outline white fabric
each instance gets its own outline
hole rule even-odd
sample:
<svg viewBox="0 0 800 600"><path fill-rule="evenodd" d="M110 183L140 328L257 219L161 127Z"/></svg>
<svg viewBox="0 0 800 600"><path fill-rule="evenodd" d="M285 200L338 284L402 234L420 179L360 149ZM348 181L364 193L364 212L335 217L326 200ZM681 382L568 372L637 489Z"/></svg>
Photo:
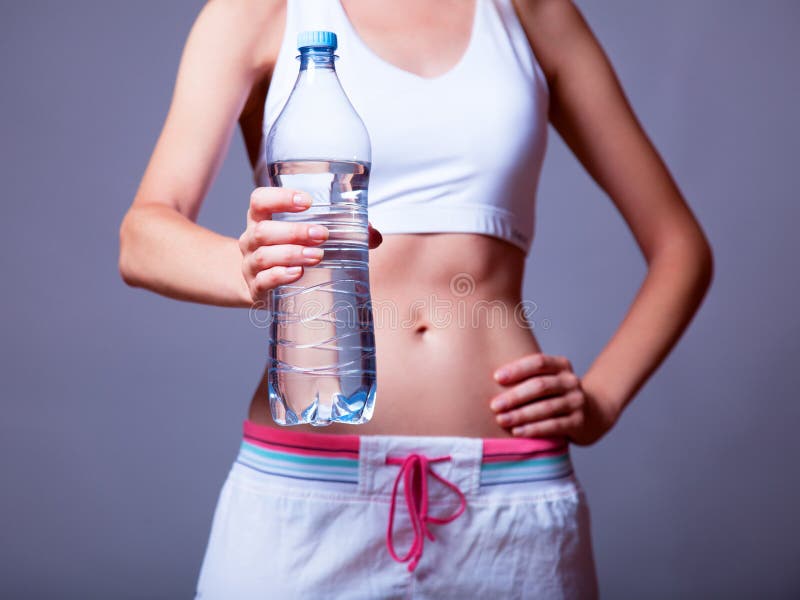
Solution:
<svg viewBox="0 0 800 600"><path fill-rule="evenodd" d="M590 515L585 493L574 474L552 480L485 486L479 484L481 440L455 437L363 436L359 454L359 483L307 481L262 473L236 462L222 487L198 581L196 599L208 600L303 599L452 599L477 598L514 599L595 599L598 593L591 539ZM451 454L455 460L436 464L436 471L460 487L467 500L466 511L450 523L430 526L436 541L425 539L422 557L413 573L389 555L385 540L392 486L399 467L385 464L387 455L404 456L411 452L422 452L429 457ZM403 495L399 493L394 527L396 551L403 556L414 538ZM451 515L459 499L436 482L431 482L431 515Z"/></svg>
<svg viewBox="0 0 800 600"><path fill-rule="evenodd" d="M368 129L372 145L372 166L369 188L369 219L381 233L472 232L499 237L528 252L534 235L536 190L546 146L549 93L545 78L509 0L478 0L469 45L459 62L445 74L431 79L423 78L384 61L363 42L349 20L339 0L288 0L286 30L265 103L261 157L254 174L256 185L268 185L263 157L263 140L288 97L298 73L296 42L298 30L324 29L336 32L339 41L337 70L342 86Z"/></svg>

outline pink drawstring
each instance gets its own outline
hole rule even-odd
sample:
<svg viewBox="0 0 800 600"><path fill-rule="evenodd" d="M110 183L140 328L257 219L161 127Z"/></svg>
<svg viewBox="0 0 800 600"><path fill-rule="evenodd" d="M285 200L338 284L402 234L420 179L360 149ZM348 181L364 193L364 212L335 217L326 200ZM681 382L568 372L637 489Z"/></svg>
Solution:
<svg viewBox="0 0 800 600"><path fill-rule="evenodd" d="M449 523L463 513L466 507L466 498L461 490L451 482L443 478L430 468L429 464L452 459L450 455L429 459L420 454L412 453L403 458L387 457L386 464L402 464L393 487L387 535L387 547L391 556L398 562L405 562L411 559L407 569L413 572L422 554L425 536L432 541L436 540L428 528L427 523L444 524ZM392 539L397 490L402 477L404 481L404 492L414 533L414 539L408 553L401 558L396 554ZM456 493L460 500L460 506L451 516L440 518L434 517L428 514L427 474L433 476Z"/></svg>

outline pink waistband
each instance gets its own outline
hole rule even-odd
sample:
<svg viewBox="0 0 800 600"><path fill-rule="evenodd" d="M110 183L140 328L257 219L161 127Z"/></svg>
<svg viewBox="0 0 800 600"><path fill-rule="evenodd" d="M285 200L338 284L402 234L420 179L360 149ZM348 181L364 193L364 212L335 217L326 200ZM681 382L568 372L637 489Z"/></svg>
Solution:
<svg viewBox="0 0 800 600"><path fill-rule="evenodd" d="M452 521L466 510L466 496L459 487L432 469L430 465L451 460L451 455L427 456L418 452L411 452L403 458L386 456L386 464L400 466L393 485L386 534L386 546L393 559L401 563L408 562L408 570L413 571L421 558L425 539L436 540L428 524L443 525ZM362 435L328 434L293 430L289 428L264 426L245 419L243 426L245 440L267 451L301 455L319 463L321 456L339 466L343 459L357 463L360 454ZM508 470L506 466L500 464L490 465L486 463L518 462L525 464L540 460L564 460L568 452L568 440L564 438L483 438L482 442L481 481L485 471ZM414 539L407 553L401 557L396 551L393 539L398 490L402 481L405 501L414 534ZM459 506L452 514L435 516L429 513L428 477L436 479L459 498ZM563 476L571 467L565 461L564 465L550 467L551 476ZM397 440L418 440L421 436L401 436L391 436ZM450 438L459 441L465 438Z"/></svg>
<svg viewBox="0 0 800 600"><path fill-rule="evenodd" d="M328 434L293 430L288 427L274 427L258 424L249 420L244 420L243 427L245 437L260 441L286 446L301 454L305 450L312 452L317 449L337 450L357 456L360 446L360 435L352 434ZM568 438L483 438L483 463L511 461L522 459L530 455L545 452L562 450L568 446ZM400 435L393 437L404 438L416 437Z"/></svg>

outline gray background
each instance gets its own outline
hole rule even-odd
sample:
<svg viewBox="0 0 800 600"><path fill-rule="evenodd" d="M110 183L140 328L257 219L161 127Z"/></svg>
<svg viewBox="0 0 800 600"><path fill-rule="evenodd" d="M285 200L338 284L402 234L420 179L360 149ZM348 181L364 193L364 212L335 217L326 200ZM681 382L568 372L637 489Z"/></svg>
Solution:
<svg viewBox="0 0 800 600"><path fill-rule="evenodd" d="M0 596L11 598L186 598L192 595L218 491L238 445L241 423L265 356L266 332L251 325L246 311L186 304L125 287L117 275L117 230L163 123L183 42L201 2L4 1L0 9L2 237L2 417L0 421ZM800 7L795 1L584 1L578 2L610 56L636 110L706 230L717 254L714 286L683 340L631 405L614 431L595 447L574 449L578 471L590 496L599 573L605 598L800 598L797 465L799 322L794 309L798 298L797 167L800 145L798 61ZM534 319L545 352L567 354L581 373L617 327L646 270L624 221L553 134L541 186L537 231L526 283L527 297L540 305ZM241 232L252 179L239 137L205 204L199 222L233 237Z"/></svg>

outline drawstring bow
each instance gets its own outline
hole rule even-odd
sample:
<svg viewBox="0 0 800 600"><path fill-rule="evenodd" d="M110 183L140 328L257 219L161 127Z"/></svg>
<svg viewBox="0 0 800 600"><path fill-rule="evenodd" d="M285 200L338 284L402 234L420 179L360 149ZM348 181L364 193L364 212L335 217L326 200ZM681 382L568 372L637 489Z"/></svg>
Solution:
<svg viewBox="0 0 800 600"><path fill-rule="evenodd" d="M463 513L466 507L466 499L463 493L456 485L442 477L431 468L431 464L452 459L450 455L433 458L428 458L421 454L411 453L404 458L387 457L386 464L400 464L401 467L393 485L386 542L388 550L393 559L399 562L409 561L408 570L414 571L422 555L425 536L433 542L435 538L428 527L428 523L443 524L451 522ZM401 557L395 551L393 540L393 529L398 487L401 480L404 484L404 493L414 534L414 539L407 553ZM432 476L457 494L460 502L459 508L448 517L435 517L428 513L429 504L427 475Z"/></svg>

